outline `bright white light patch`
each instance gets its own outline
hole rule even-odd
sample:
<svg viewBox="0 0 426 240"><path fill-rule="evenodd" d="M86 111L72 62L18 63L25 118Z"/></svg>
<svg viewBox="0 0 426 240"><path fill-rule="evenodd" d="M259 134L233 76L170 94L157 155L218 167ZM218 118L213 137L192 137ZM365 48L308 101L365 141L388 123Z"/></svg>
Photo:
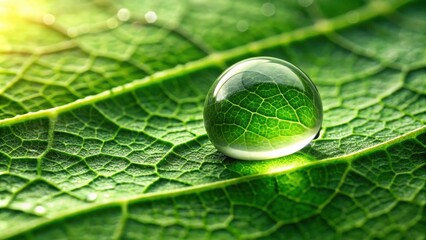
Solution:
<svg viewBox="0 0 426 240"><path fill-rule="evenodd" d="M144 16L146 21L148 22L146 23L153 23L157 21L158 17L156 13L157 12L152 11L148 11Z"/></svg>
<svg viewBox="0 0 426 240"><path fill-rule="evenodd" d="M45 207L41 206L36 206L34 210L35 213L38 214L44 214L46 211Z"/></svg>
<svg viewBox="0 0 426 240"><path fill-rule="evenodd" d="M86 200L90 202L92 202L96 200L98 196L96 193L92 192L93 193L89 193L86 197Z"/></svg>
<svg viewBox="0 0 426 240"><path fill-rule="evenodd" d="M126 21L130 19L130 12L129 10L125 8L121 8L117 13L117 16L120 21Z"/></svg>

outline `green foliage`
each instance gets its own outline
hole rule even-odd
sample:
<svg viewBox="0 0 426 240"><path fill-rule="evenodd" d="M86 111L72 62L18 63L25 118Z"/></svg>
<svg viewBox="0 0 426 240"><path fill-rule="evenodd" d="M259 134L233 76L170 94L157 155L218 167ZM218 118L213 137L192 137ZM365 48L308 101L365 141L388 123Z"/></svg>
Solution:
<svg viewBox="0 0 426 240"><path fill-rule="evenodd" d="M271 1L272 5L254 1L186 1L178 4L174 1L47 1L2 1L0 9L0 238L35 239L93 239L142 238L225 239L248 238L285 239L341 238L350 239L424 239L426 193L425 189L426 93L425 83L426 63L425 5L423 1L378 1L338 4L334 1ZM305 71L317 85L323 101L324 121L321 136L301 152L277 160L248 162L228 159L212 146L205 133L202 114L204 99L210 86L223 70L239 60L258 55L273 56L290 61ZM158 20L149 24L144 17L148 11L155 11Z"/></svg>

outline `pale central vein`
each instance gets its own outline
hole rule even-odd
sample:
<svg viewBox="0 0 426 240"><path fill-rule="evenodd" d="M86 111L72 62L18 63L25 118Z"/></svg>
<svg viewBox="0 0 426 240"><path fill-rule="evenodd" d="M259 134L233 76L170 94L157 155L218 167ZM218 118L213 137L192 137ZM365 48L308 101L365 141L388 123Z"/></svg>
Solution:
<svg viewBox="0 0 426 240"><path fill-rule="evenodd" d="M255 53L270 48L303 40L352 26L354 24L347 20L348 13L328 20L321 20L313 25L260 40L238 47L228 50L211 54L203 58L159 72L142 79L138 79L120 86L118 86L95 95L88 96L70 103L48 109L41 110L36 112L31 112L0 120L0 126L4 126L28 120L44 117L56 117L57 114L83 106L91 104L110 98L111 96L125 93L141 87L160 82L164 80L169 79L213 66L222 66L225 61L245 55L249 53ZM385 2L381 2L373 1L369 4L350 13L350 14L357 13L359 16L359 22L364 22L376 17L389 14L407 2L408 1L403 0L396 2L391 5Z"/></svg>

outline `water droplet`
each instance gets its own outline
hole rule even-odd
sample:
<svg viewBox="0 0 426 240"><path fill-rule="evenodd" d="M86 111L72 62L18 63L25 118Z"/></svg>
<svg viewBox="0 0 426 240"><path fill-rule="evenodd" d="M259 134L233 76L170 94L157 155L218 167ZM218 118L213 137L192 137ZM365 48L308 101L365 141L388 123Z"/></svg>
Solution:
<svg viewBox="0 0 426 240"><path fill-rule="evenodd" d="M107 20L106 23L107 27L111 29L113 29L117 27L118 26L118 22L117 19L113 18L111 18Z"/></svg>
<svg viewBox="0 0 426 240"><path fill-rule="evenodd" d="M277 58L265 57L257 57L238 62L226 70L213 84L207 96L204 107L204 121L206 130L211 141L216 148L226 155L237 159L250 160L259 160L276 158L294 153L310 143L320 129L322 122L322 105L320 96L316 87L306 74L290 63Z"/></svg>
<svg viewBox="0 0 426 240"><path fill-rule="evenodd" d="M121 21L126 21L130 19L130 12L129 10L125 8L122 8L118 10L117 15L118 19Z"/></svg>
<svg viewBox="0 0 426 240"><path fill-rule="evenodd" d="M303 7L308 7L313 4L313 0L298 0L299 5Z"/></svg>
<svg viewBox="0 0 426 240"><path fill-rule="evenodd" d="M241 20L237 22L236 27L238 31L243 32L247 31L249 27L248 22L244 20Z"/></svg>
<svg viewBox="0 0 426 240"><path fill-rule="evenodd" d="M87 194L86 199L86 201L92 202L96 200L98 196L97 193L92 192L92 193Z"/></svg>
<svg viewBox="0 0 426 240"><path fill-rule="evenodd" d="M264 3L261 8L262 14L269 17L269 16L273 16L275 13L275 5L271 3L267 2L268 3Z"/></svg>
<svg viewBox="0 0 426 240"><path fill-rule="evenodd" d="M41 206L37 206L34 208L34 212L37 214L41 215L45 213L46 213L46 211L45 207Z"/></svg>
<svg viewBox="0 0 426 240"><path fill-rule="evenodd" d="M45 14L42 19L44 24L49 25L51 25L55 23L56 19L54 15L50 14Z"/></svg>
<svg viewBox="0 0 426 240"><path fill-rule="evenodd" d="M156 22L158 18L156 12L152 11L148 11L144 16L146 21L148 22L146 23L152 23Z"/></svg>
<svg viewBox="0 0 426 240"><path fill-rule="evenodd" d="M78 31L74 28L71 28L67 30L67 33L69 37L74 37L78 35Z"/></svg>

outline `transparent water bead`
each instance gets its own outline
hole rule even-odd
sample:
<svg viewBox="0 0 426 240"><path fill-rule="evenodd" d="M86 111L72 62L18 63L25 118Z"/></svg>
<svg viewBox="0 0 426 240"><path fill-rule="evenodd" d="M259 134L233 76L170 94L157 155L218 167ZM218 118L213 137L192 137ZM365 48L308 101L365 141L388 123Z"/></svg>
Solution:
<svg viewBox="0 0 426 240"><path fill-rule="evenodd" d="M91 202L95 201L97 198L98 197L97 193L92 192L86 195L86 201Z"/></svg>
<svg viewBox="0 0 426 240"><path fill-rule="evenodd" d="M46 208L42 206L37 206L34 208L34 212L37 214L42 215L46 213Z"/></svg>
<svg viewBox="0 0 426 240"><path fill-rule="evenodd" d="M239 62L227 69L213 84L207 96L204 107L204 122L207 133L214 146L220 151L230 157L245 160L257 160L272 159L291 154L301 149L312 141L321 128L323 113L321 99L317 89L314 84L305 73L290 63L273 57L256 57Z"/></svg>

